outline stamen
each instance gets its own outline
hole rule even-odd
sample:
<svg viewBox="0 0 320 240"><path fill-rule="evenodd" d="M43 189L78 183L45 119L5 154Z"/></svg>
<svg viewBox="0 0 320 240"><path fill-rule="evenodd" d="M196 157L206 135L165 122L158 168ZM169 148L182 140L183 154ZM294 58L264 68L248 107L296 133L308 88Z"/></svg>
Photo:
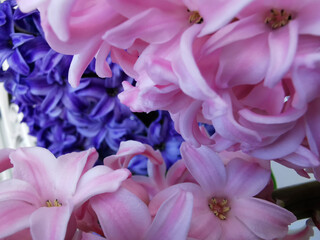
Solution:
<svg viewBox="0 0 320 240"><path fill-rule="evenodd" d="M270 13L265 19L265 23L271 27L273 29L277 29L284 26L288 24L291 19L292 21L292 15L287 12L283 9L280 10L280 11L276 9L272 9L271 8Z"/></svg>
<svg viewBox="0 0 320 240"><path fill-rule="evenodd" d="M187 11L191 13L189 17L189 23L194 24L201 24L203 22L203 18L201 16L198 11L191 11L188 9Z"/></svg>
<svg viewBox="0 0 320 240"><path fill-rule="evenodd" d="M55 200L53 203L49 200L46 201L46 206L49 207L59 207L63 205L56 199Z"/></svg>
<svg viewBox="0 0 320 240"><path fill-rule="evenodd" d="M221 199L213 197L214 198L209 199L208 206L215 216L219 218L221 220L226 220L226 213L230 211L231 207L226 204L228 204L228 200L226 199Z"/></svg>

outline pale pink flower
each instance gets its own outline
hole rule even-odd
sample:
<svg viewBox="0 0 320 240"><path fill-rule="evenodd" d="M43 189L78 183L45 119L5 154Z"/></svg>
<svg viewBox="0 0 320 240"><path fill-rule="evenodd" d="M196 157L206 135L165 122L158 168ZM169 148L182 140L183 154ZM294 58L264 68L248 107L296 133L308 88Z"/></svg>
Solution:
<svg viewBox="0 0 320 240"><path fill-rule="evenodd" d="M259 164L247 162L239 158L232 159L225 167L218 155L207 147L203 146L199 148L194 148L191 144L183 143L181 150L182 156L189 171L199 184L189 183L183 183L175 185L162 191L154 197L150 203L149 208L153 215L157 212L161 203L170 196L179 190L187 191L192 193L194 198L194 204L190 229L188 236L195 239L208 239L212 240L219 239L232 239L236 236L237 239L271 239L286 236L288 229L288 225L296 219L294 215L288 211L270 202L252 197L257 194L265 187L269 180L270 176L270 171L261 167Z"/></svg>
<svg viewBox="0 0 320 240"><path fill-rule="evenodd" d="M189 229L192 213L193 199L192 194L184 191L178 191L163 202L154 218L152 219L147 205L136 196L124 188L120 188L117 192L110 194L106 193L95 197L90 200L93 208L97 214L102 228L105 235L108 240L162 240L164 239L169 240L186 239Z"/></svg>
<svg viewBox="0 0 320 240"><path fill-rule="evenodd" d="M76 223L72 212L79 207L90 198L98 194L116 191L122 182L130 176L130 171L123 169L114 171L106 166L99 166L92 168L97 158L97 152L93 149L77 153L76 152L60 156L56 159L48 150L37 147L25 148L18 149L10 153L9 157L13 166L13 178L0 183L0 238L4 238L9 236L13 237L21 231L29 228L33 239L60 239L69 238L73 235L76 228Z"/></svg>

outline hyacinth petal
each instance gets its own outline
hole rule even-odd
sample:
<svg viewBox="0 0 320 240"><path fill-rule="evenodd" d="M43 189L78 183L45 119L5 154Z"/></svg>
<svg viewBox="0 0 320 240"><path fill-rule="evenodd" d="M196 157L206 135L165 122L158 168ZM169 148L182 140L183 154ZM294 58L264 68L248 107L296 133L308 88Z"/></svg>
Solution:
<svg viewBox="0 0 320 240"><path fill-rule="evenodd" d="M231 160L228 164L226 168L227 174L227 183L224 191L231 193L233 198L239 197L254 196L260 192L268 183L270 179L271 173L269 170L262 168L259 164L255 163L247 162L238 158Z"/></svg>
<svg viewBox="0 0 320 240"><path fill-rule="evenodd" d="M263 239L272 239L276 238L283 237L287 234L288 229L288 225L295 221L296 217L290 212L278 206L267 201L255 198L246 198L244 199L237 199L237 201L234 201L232 205L232 210L238 219L240 221L246 225L254 234Z"/></svg>
<svg viewBox="0 0 320 240"><path fill-rule="evenodd" d="M2 239L6 239L5 237L9 236L29 227L29 225L30 215L36 210L34 206L33 206L28 203L21 201L12 200L8 201L1 201L0 204L0 238Z"/></svg>
<svg viewBox="0 0 320 240"><path fill-rule="evenodd" d="M104 159L104 164L114 169L123 168L127 168L131 159L135 156L138 155L143 155L147 157L154 164L163 164L163 159L160 151L156 150L155 150L149 145L141 143L137 141L128 140L130 141L125 141L121 142L117 154L109 156Z"/></svg>
<svg viewBox="0 0 320 240"><path fill-rule="evenodd" d="M267 42L264 35L258 35L258 36L242 41L236 42L222 49L219 61L219 66L216 78L216 83L218 87L223 88L233 88L231 87L247 84L257 84L263 80L268 66L269 55L267 46Z"/></svg>
<svg viewBox="0 0 320 240"><path fill-rule="evenodd" d="M239 20L229 24L218 31L209 38L203 45L203 52L209 54L218 49L233 43L239 41L255 37L256 36L265 33L265 24L260 21L261 17L260 14L255 14L248 17Z"/></svg>
<svg viewBox="0 0 320 240"><path fill-rule="evenodd" d="M209 97L214 98L218 98L214 92L211 89L206 81L203 77L198 67L193 55L193 44L201 28L202 27L196 24L184 31L181 37L180 45L180 49L179 53L182 54L172 64L173 70L176 74L179 81L179 85L183 92L184 92L190 96L195 98L204 100Z"/></svg>
<svg viewBox="0 0 320 240"><path fill-rule="evenodd" d="M151 217L147 205L143 202L137 197L133 194L124 188L120 188L119 190L113 193L100 195L95 197L91 200L93 208L97 215L102 228L105 235L111 240L141 240L144 234L147 230L151 222Z"/></svg>
<svg viewBox="0 0 320 240"><path fill-rule="evenodd" d="M268 38L270 53L270 61L269 65L264 82L264 85L271 88L275 86L284 76L290 67L293 61L297 46L298 42L298 22L294 20L287 25L289 26L283 28L278 31L274 31L270 32Z"/></svg>
<svg viewBox="0 0 320 240"><path fill-rule="evenodd" d="M108 55L110 52L111 47L107 42L103 42L97 54L96 55L96 61L95 70L98 76L102 78L106 78L106 77L110 78L112 76L112 72L109 65L106 60Z"/></svg>
<svg viewBox="0 0 320 240"><path fill-rule="evenodd" d="M56 173L58 169L58 164L57 160L53 154L46 149L38 147L32 147L30 148L22 148L18 149L10 154L11 161L14 166L13 171L13 177L19 179L23 180L31 184L36 190L39 194L40 197L46 196L50 196L52 191L55 187L54 181L57 178Z"/></svg>
<svg viewBox="0 0 320 240"><path fill-rule="evenodd" d="M250 151L250 155L251 155L258 158L269 160L283 157L295 151L301 143L303 139L305 136L305 132L304 127L302 121L298 121L300 122L297 122L296 126L286 133L280 136L273 142L269 144L264 147L254 149L254 150Z"/></svg>
<svg viewBox="0 0 320 240"><path fill-rule="evenodd" d="M16 49L11 56L9 56L7 60L10 67L18 73L24 75L28 75L30 70L29 65L28 65L23 57L20 52L19 49Z"/></svg>
<svg viewBox="0 0 320 240"><path fill-rule="evenodd" d="M99 39L101 38L94 38L90 39L85 48L80 50L79 54L74 55L74 56L70 65L68 77L68 81L72 87L76 87L79 85L81 77L87 67L96 54L102 42L103 41Z"/></svg>
<svg viewBox="0 0 320 240"><path fill-rule="evenodd" d="M92 167L94 162L98 159L98 154L94 148L87 149L89 150L78 152L74 152L60 156L57 160L59 163L59 176L56 180L56 184L57 188L64 192L64 194L70 193L73 194L76 190L77 185L81 175Z"/></svg>
<svg viewBox="0 0 320 240"><path fill-rule="evenodd" d="M184 161L180 160L178 160L171 166L166 175L167 182L169 186L178 183L178 179L180 178L188 171L185 165Z"/></svg>
<svg viewBox="0 0 320 240"><path fill-rule="evenodd" d="M212 144L213 143L211 139L206 135L205 135L201 132L198 124L197 117L201 110L201 107L202 101L193 101L185 107L183 111L171 115L172 118L175 124L175 127L185 140L191 143L196 146L200 146L201 144L208 145Z"/></svg>
<svg viewBox="0 0 320 240"><path fill-rule="evenodd" d="M154 8L150 8L131 18L125 22L117 26L106 32L103 38L112 45L119 48L124 49L131 47L135 40L139 38L149 43L160 44L168 41L176 35L180 28L182 29L183 25L183 21L181 22L174 14L170 15L164 12L159 9Z"/></svg>
<svg viewBox="0 0 320 240"><path fill-rule="evenodd" d="M199 36L204 36L212 33L236 17L237 13L238 13L253 0L237 0L223 1L219 1L213 5L211 0L203 0L199 7L199 11L201 15L204 19L204 26Z"/></svg>
<svg viewBox="0 0 320 240"><path fill-rule="evenodd" d="M320 114L318 110L320 109L320 100L314 100L308 107L308 111L305 116L306 128L306 134L310 148L317 156L320 156L320 128L318 128L318 124L320 120Z"/></svg>
<svg viewBox="0 0 320 240"><path fill-rule="evenodd" d="M15 151L14 149L4 148L2 149L0 149L0 173L8 169L13 167L13 165L11 164L9 156L10 154L11 153Z"/></svg>
<svg viewBox="0 0 320 240"><path fill-rule="evenodd" d="M148 175L160 189L162 189L166 187L165 174L166 176L166 165L164 164L158 165L160 164L154 164L149 160L147 164L147 169Z"/></svg>
<svg viewBox="0 0 320 240"><path fill-rule="evenodd" d="M197 181L205 192L211 194L213 193L218 194L222 189L223 191L226 181L226 171L222 161L216 153L208 147L204 146L197 148L185 142L183 142L180 149L182 157L187 167L191 174Z"/></svg>
<svg viewBox="0 0 320 240"><path fill-rule="evenodd" d="M69 27L70 25L69 21L72 9L72 8L77 0L71 0L67 1L63 0L57 0L53 1L50 1L47 11L47 14L48 20L52 29L60 40L64 42L68 41L70 37L70 32Z"/></svg>
<svg viewBox="0 0 320 240"><path fill-rule="evenodd" d="M299 34L303 34L314 35L319 36L320 34L320 30L319 32L320 26L320 20L318 12L320 7L320 3L316 1L309 1L304 5L303 9L299 9L299 15L298 19L301 24L299 26Z"/></svg>
<svg viewBox="0 0 320 240"><path fill-rule="evenodd" d="M232 217L228 218L227 219L228 222L225 224L221 224L222 227L221 240L225 240L234 239L235 233L236 231L236 239L240 239L253 240L259 239L260 240L260 238L256 238L258 237L248 228L240 221L236 218ZM229 230L232 228L235 232ZM210 240L210 238L206 239L209 240Z"/></svg>
<svg viewBox="0 0 320 240"><path fill-rule="evenodd" d="M159 209L148 231L143 239L148 240L160 240L164 239L171 240L182 239L186 239L189 229L191 222L193 203L193 199L192 194L188 192L180 191L163 203Z"/></svg>
<svg viewBox="0 0 320 240"><path fill-rule="evenodd" d="M124 72L129 76L133 78L137 78L138 77L138 73L134 70L134 65L136 62L138 57L130 54L122 49L120 49L113 47L111 50L111 57L113 61L114 62L120 65ZM123 82L123 84L125 83L127 82Z"/></svg>
<svg viewBox="0 0 320 240"><path fill-rule="evenodd" d="M59 207L43 207L38 209L31 215L30 220L30 231L33 239L44 239L57 240L64 239L66 234L68 224L71 214L71 210L69 206L61 206Z"/></svg>
<svg viewBox="0 0 320 240"><path fill-rule="evenodd" d="M46 0L28 0L30 1L22 0L18 0L16 1L18 5L20 10L25 13L30 12L41 6Z"/></svg>
<svg viewBox="0 0 320 240"><path fill-rule="evenodd" d="M120 186L122 182L128 178L131 174L129 170L123 169L113 170L105 166L96 166L88 171L83 175L79 181L77 186L77 190L73 198L74 205L79 206L90 198L98 194L109 192L113 192L117 190Z"/></svg>
<svg viewBox="0 0 320 240"><path fill-rule="evenodd" d="M193 197L193 208L200 212L207 211L210 209L208 207L207 196L198 184L186 182L187 183L182 183L176 184L161 191L152 198L149 204L149 210L152 217L154 217L157 213L162 204L170 198L175 195L179 192L187 192L192 193Z"/></svg>
<svg viewBox="0 0 320 240"><path fill-rule="evenodd" d="M0 201L4 201L19 200L29 204L34 205L36 206L41 204L41 201L35 189L28 183L24 181L22 181L18 179L8 179L10 180L0 182Z"/></svg>
<svg viewBox="0 0 320 240"><path fill-rule="evenodd" d="M291 164L290 167L293 167L292 164L299 167L300 168L305 168L319 166L320 162L319 161L319 157L307 148L303 146L300 145L294 152L282 158Z"/></svg>

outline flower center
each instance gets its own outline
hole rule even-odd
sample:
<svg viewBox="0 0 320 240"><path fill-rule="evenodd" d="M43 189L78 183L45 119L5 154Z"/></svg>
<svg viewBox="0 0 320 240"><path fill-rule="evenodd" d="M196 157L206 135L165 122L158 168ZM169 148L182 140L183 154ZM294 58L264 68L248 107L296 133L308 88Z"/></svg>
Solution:
<svg viewBox="0 0 320 240"><path fill-rule="evenodd" d="M49 200L46 201L46 206L49 207L59 207L63 205L56 199L53 203Z"/></svg>
<svg viewBox="0 0 320 240"><path fill-rule="evenodd" d="M224 198L223 199L215 198L214 197L210 199L209 198L208 205L210 209L214 214L217 217L221 220L226 220L226 216L227 212L229 212L231 208L228 205L228 200Z"/></svg>
<svg viewBox="0 0 320 240"><path fill-rule="evenodd" d="M276 9L271 9L270 12L270 14L266 17L265 22L268 25L273 29L277 29L286 25L287 25L292 18L292 15L284 10L285 9L281 9L280 11Z"/></svg>
<svg viewBox="0 0 320 240"><path fill-rule="evenodd" d="M203 18L201 16L198 11L190 11L188 8L188 12L190 12L189 21L189 23L194 24L201 24L203 22Z"/></svg>

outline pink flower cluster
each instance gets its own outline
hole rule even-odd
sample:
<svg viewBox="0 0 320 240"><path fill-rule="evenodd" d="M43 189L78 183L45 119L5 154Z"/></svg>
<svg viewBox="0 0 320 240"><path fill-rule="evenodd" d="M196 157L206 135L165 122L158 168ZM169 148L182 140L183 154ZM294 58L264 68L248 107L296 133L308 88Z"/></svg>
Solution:
<svg viewBox="0 0 320 240"><path fill-rule="evenodd" d="M109 240L144 240L170 239L174 240L259 239L295 238L287 235L288 224L296 220L293 214L269 201L257 198L270 192L270 160L274 160L297 171L300 175L307 176L311 171L320 181L320 126L320 15L320 1L316 0L137 0L17 0L21 10L26 12L38 9L41 15L41 22L47 40L53 49L66 54L74 55L69 73L69 82L74 87L78 86L81 76L92 59L96 59L96 73L102 77L111 76L111 71L106 61L108 55L137 81L134 86L127 82L123 83L124 91L119 96L120 100L134 111L145 112L156 110L168 110L173 120L176 128L186 141L181 148L182 160L175 163L167 173L160 153L147 146L137 142L123 142L117 154L106 158L103 166L92 167L97 154L92 148L84 152L65 155L56 159L46 150L39 148L0 151L0 171L13 166L14 178L0 183L0 239L18 239L21 235L39 239L100 239L104 236ZM149 158L148 176L131 176L127 168L132 157L143 154ZM216 132L211 136L202 123L213 125Z"/></svg>
<svg viewBox="0 0 320 240"><path fill-rule="evenodd" d="M30 11L38 7L41 14L42 24L48 41L55 50L74 55L69 74L69 80L72 86L77 87L81 75L92 58L96 58L96 70L101 77L109 76L111 72L105 60L110 52L113 60L119 63L128 74L136 79L137 83L134 87L125 81L124 85L125 91L120 94L120 100L134 111L168 110L175 122L176 129L181 133L185 140L196 146L206 145L217 151L242 151L254 157L269 160L275 160L296 170L299 174L307 176L306 169L314 173L319 180L320 170L319 165L320 143L318 121L320 117L319 82L320 66L319 61L320 19L319 15L320 3L316 0L273 0L269 1L251 0L80 0L57 1L44 0L17 0L22 11ZM216 132L213 136L208 135L203 127L199 127L199 123L213 124Z"/></svg>
<svg viewBox="0 0 320 240"><path fill-rule="evenodd" d="M5 149L1 150L0 166L2 171L13 166L13 178L0 182L0 239L48 239L52 240L65 239L81 240L88 239L98 239L119 240L167 240L234 239L274 239L286 236L289 224L297 219L292 213L268 201L254 197L264 189L270 180L270 170L268 166L262 167L258 160L239 153L233 156L216 153L206 146L196 148L186 142L182 145L181 150L183 158L174 164L167 173L160 152L154 150L149 146L135 141L121 142L118 153L104 159L104 165L91 167L98 156L94 149L64 155L56 159L48 150L37 147L14 150ZM148 158L148 176L132 176L126 168L134 156L143 154Z"/></svg>

